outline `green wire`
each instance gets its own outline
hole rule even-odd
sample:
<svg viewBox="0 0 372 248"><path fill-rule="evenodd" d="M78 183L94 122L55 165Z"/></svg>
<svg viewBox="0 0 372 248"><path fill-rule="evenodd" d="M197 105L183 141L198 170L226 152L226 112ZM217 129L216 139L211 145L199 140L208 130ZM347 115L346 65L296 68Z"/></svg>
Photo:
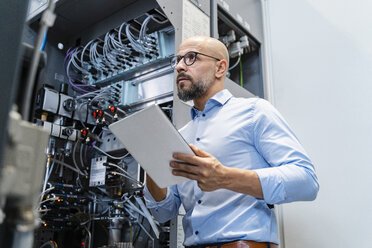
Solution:
<svg viewBox="0 0 372 248"><path fill-rule="evenodd" d="M242 61L241 58L239 63L240 65L240 86L243 87L244 87L243 84L243 70L242 65Z"/></svg>

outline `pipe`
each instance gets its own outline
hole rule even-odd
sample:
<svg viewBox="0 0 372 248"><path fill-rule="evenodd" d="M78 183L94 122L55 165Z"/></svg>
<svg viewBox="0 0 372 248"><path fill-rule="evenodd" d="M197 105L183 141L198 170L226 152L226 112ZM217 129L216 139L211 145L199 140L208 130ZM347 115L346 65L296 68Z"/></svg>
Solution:
<svg viewBox="0 0 372 248"><path fill-rule="evenodd" d="M215 9L216 4L215 0L210 0L210 36L215 38L219 38L214 36L216 36L215 30L215 26L216 10L215 12L216 8Z"/></svg>
<svg viewBox="0 0 372 248"><path fill-rule="evenodd" d="M30 117L30 110L32 103L31 104L32 95L35 83L35 79L40 58L41 54L41 48L44 38L45 34L49 27L53 26L55 17L54 13L55 5L55 0L50 0L47 8L44 12L41 19L41 26L38 35L36 44L34 48L33 54L29 70L27 76L25 95L24 100L22 104L22 119L28 121Z"/></svg>

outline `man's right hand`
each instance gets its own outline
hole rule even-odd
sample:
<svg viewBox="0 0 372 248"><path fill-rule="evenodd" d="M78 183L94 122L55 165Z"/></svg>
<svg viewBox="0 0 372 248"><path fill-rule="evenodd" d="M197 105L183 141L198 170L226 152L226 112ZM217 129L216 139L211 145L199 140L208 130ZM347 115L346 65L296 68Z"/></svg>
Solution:
<svg viewBox="0 0 372 248"><path fill-rule="evenodd" d="M149 191L153 197L157 202L159 202L165 199L167 194L167 188L161 188L154 182L150 176L146 173L146 185Z"/></svg>

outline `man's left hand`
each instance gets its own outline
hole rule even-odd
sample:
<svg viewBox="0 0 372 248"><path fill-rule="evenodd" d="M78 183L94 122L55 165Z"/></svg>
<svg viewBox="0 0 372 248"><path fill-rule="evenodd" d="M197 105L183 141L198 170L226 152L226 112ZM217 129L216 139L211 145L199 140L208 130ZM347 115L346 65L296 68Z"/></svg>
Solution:
<svg viewBox="0 0 372 248"><path fill-rule="evenodd" d="M188 178L197 181L199 186L201 190L206 191L213 191L220 188L223 188L223 182L226 182L226 178L228 167L223 166L215 157L208 153L198 148L193 145L189 145L195 154L196 155L181 153L174 153L172 157L178 161L171 161L170 165L173 169L172 173L176 176L180 176Z"/></svg>

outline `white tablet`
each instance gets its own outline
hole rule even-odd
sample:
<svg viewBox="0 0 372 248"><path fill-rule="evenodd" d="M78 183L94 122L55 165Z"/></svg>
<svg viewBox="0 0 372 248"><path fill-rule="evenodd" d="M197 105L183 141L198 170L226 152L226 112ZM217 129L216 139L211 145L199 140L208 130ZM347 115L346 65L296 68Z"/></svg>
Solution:
<svg viewBox="0 0 372 248"><path fill-rule="evenodd" d="M158 105L152 105L108 126L110 130L119 140L141 166L156 183L160 187L165 187L187 181L187 178L172 175L172 170L169 164L173 159L171 154L178 152L190 154L194 154L190 147L166 116Z"/></svg>

